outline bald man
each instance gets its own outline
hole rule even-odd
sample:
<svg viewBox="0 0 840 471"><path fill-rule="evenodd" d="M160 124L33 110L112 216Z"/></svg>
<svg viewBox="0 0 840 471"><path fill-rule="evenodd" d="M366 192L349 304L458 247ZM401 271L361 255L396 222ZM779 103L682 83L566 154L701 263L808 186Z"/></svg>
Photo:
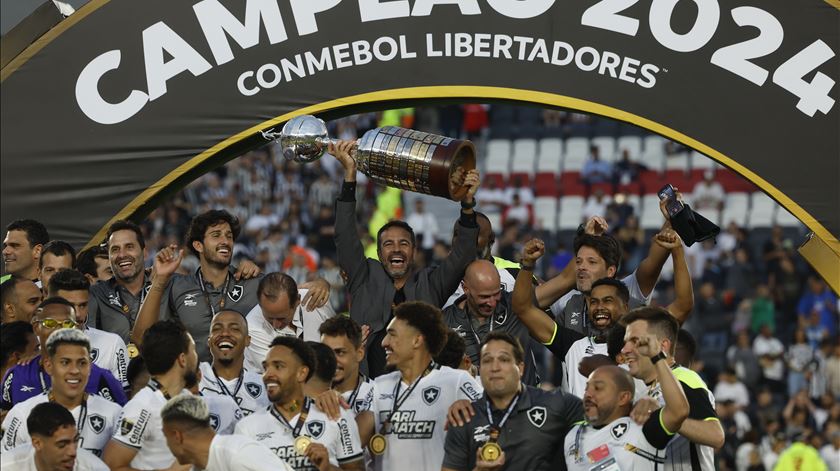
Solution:
<svg viewBox="0 0 840 471"><path fill-rule="evenodd" d="M499 272L492 262L483 259L474 261L467 267L462 284L464 293L451 305L443 310L443 317L448 326L460 335L466 343L466 351L475 366L479 364L480 349L488 333L495 330L507 332L519 340L525 350L525 372L522 379L525 384L535 386L540 382L537 375L531 339L527 328L512 311L511 293L502 289Z"/></svg>

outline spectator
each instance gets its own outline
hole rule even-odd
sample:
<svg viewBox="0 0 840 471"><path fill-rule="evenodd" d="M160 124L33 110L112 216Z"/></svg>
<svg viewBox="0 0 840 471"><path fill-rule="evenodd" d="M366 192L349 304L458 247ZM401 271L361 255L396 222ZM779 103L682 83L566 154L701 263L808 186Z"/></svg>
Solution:
<svg viewBox="0 0 840 471"><path fill-rule="evenodd" d="M722 185L714 180L714 171L709 169L704 172L703 180L696 185L691 196L691 201L693 208L698 211L709 210L721 210L723 207L723 203L726 195Z"/></svg>
<svg viewBox="0 0 840 471"><path fill-rule="evenodd" d="M587 200L583 208L583 217L587 220L595 216L603 216L607 211L607 206L610 202L610 198L606 196L602 189L598 188L594 192Z"/></svg>
<svg viewBox="0 0 840 471"><path fill-rule="evenodd" d="M787 378L788 384L788 395L793 396L801 390L808 389L808 384L805 376L806 372L811 368L814 357L812 347L808 344L805 331L801 329L796 329L794 336L794 343L789 348L786 355L788 370L788 374Z"/></svg>
<svg viewBox="0 0 840 471"><path fill-rule="evenodd" d="M423 199L419 197L414 200L414 212L407 218L406 222L414 229L417 240L417 245L424 253L428 260L431 256L434 245L440 232L436 218L433 214L426 212Z"/></svg>
<svg viewBox="0 0 840 471"><path fill-rule="evenodd" d="M822 458L828 465L830 471L840 471L840 430L835 430L828 439L830 439L828 443L821 448L820 453Z"/></svg>
<svg viewBox="0 0 840 471"><path fill-rule="evenodd" d="M512 203L514 201L514 197L518 195L521 203L529 206L534 203L534 194L531 188L523 183L521 175L515 175L505 192L506 201Z"/></svg>
<svg viewBox="0 0 840 471"><path fill-rule="evenodd" d="M781 417L781 407L774 399L772 391L767 388L762 388L757 392L755 404L751 411L751 415L757 418L758 420L756 425L761 429L763 434L772 435L779 427L779 420Z"/></svg>
<svg viewBox="0 0 840 471"><path fill-rule="evenodd" d="M494 178L486 178L485 181L476 193L476 201L483 212L493 214L501 213L504 209L506 202L509 201L506 196L505 191L497 186L497 180Z"/></svg>
<svg viewBox="0 0 840 471"><path fill-rule="evenodd" d="M798 316L805 317L813 313L818 313L820 317L820 323L828 332L830 336L835 337L837 333L836 317L837 313L837 298L826 285L824 281L815 275L808 277L808 290L800 299L797 308Z"/></svg>
<svg viewBox="0 0 840 471"><path fill-rule="evenodd" d="M730 400L734 401L737 406L744 410L750 405L749 393L745 385L738 380L735 370L732 368L726 368L719 376L719 380L714 390L714 396L717 401L723 401Z"/></svg>
<svg viewBox="0 0 840 471"><path fill-rule="evenodd" d="M750 390L754 390L757 386L761 376L761 369L758 358L753 350L751 346L749 333L746 331L742 331L737 334L736 340L736 344L729 347L727 351L727 359L730 365L734 368L737 378Z"/></svg>
<svg viewBox="0 0 840 471"><path fill-rule="evenodd" d="M835 344L832 349L830 357L826 361L826 379L828 392L836 397L840 397L840 344Z"/></svg>
<svg viewBox="0 0 840 471"><path fill-rule="evenodd" d="M762 367L762 382L776 392L781 393L786 389L782 382L784 377L784 364L782 360L784 353L784 347L781 341L773 336L773 328L766 324L761 327L759 336L754 340L753 347L754 353L759 357L759 361Z"/></svg>
<svg viewBox="0 0 840 471"><path fill-rule="evenodd" d="M734 260L727 270L726 279L726 289L732 292L738 301L750 295L753 288L756 284L757 273L752 263L750 262L748 253L745 248L737 248L734 254ZM764 296L768 296L770 293L765 291ZM767 300L772 308L772 303L768 298Z"/></svg>
<svg viewBox="0 0 840 471"><path fill-rule="evenodd" d="M598 146L591 145L590 148L590 153L589 160L586 161L581 172L581 180L587 185L610 182L612 177L612 169L610 163L601 160Z"/></svg>
<svg viewBox="0 0 840 471"><path fill-rule="evenodd" d="M646 171L647 167L639 162L631 160L629 152L627 149L621 149L621 159L613 165L613 184L617 187L621 185L627 185L632 182L637 181L642 171Z"/></svg>
<svg viewBox="0 0 840 471"><path fill-rule="evenodd" d="M533 214L531 206L523 202L518 194L514 194L511 205L507 207L503 215L502 222L503 225L511 224L526 230L533 226Z"/></svg>
<svg viewBox="0 0 840 471"><path fill-rule="evenodd" d="M775 312L774 304L769 296L769 290L766 285L760 284L756 290L756 296L752 303L752 316L751 329L753 334L757 334L764 325L770 326L771 330L776 331Z"/></svg>

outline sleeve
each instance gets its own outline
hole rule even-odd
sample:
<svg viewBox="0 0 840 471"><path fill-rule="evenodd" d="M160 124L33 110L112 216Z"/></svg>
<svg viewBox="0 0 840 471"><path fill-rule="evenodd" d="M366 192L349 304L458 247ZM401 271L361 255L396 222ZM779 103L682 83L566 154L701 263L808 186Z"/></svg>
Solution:
<svg viewBox="0 0 840 471"><path fill-rule="evenodd" d="M684 383L680 382L689 404L690 405L689 418L702 421L709 420L719 420L716 414L714 407L711 403L708 393L705 389L699 389L691 388Z"/></svg>
<svg viewBox="0 0 840 471"><path fill-rule="evenodd" d="M28 434L25 425L25 419L21 415L21 407L14 407L6 416L2 423L2 445L0 449L4 452L8 451L23 443L28 442Z"/></svg>
<svg viewBox="0 0 840 471"><path fill-rule="evenodd" d="M357 425L353 416L350 412L342 410L342 415L337 422L339 433L335 445L336 451L336 458L339 464L343 464L363 459L363 449Z"/></svg>
<svg viewBox="0 0 840 471"><path fill-rule="evenodd" d="M144 444L154 432L151 426L153 413L139 405L138 401L134 401L126 405L122 412L118 426L115 427L113 439L127 446L137 449L142 448Z"/></svg>
<svg viewBox="0 0 840 471"><path fill-rule="evenodd" d="M175 317L174 313L176 312L175 301L173 294L175 290L174 286L179 277L176 273L168 282L166 286L160 302L158 320L168 320Z"/></svg>
<svg viewBox="0 0 840 471"><path fill-rule="evenodd" d="M369 276L369 270L363 247L357 233L355 201L343 201L339 199L336 203L335 238L338 262L341 269L347 273L348 277L347 288L351 294L355 292L362 286Z"/></svg>
<svg viewBox="0 0 840 471"><path fill-rule="evenodd" d="M12 395L13 391L13 384L16 371L13 367L6 374L2 382L2 389L0 392L0 409L6 410L10 410L14 403Z"/></svg>
<svg viewBox="0 0 840 471"><path fill-rule="evenodd" d="M121 406L125 406L128 401L123 386L114 376L109 370L101 369L99 369L100 376L96 391L97 394Z"/></svg>
<svg viewBox="0 0 840 471"><path fill-rule="evenodd" d="M100 310L99 301L92 287L89 291L88 312L88 316L86 322L87 327L95 328L99 329L100 328L97 324L101 323L100 319Z"/></svg>
<svg viewBox="0 0 840 471"><path fill-rule="evenodd" d="M635 299L641 301L643 301L646 305L650 303L653 294L653 290L646 295L643 294L639 285L636 275L636 271L635 271L629 275L621 280L628 288L631 300Z"/></svg>
<svg viewBox="0 0 840 471"><path fill-rule="evenodd" d="M459 371L460 375L458 383L459 387L458 392L455 400L466 399L470 401L475 401L479 399L483 393L483 389L482 385L466 372L462 371Z"/></svg>
<svg viewBox="0 0 840 471"><path fill-rule="evenodd" d="M652 414L643 426L643 433L647 441L653 446L658 449L665 449L674 434L666 429L662 421L661 416L664 408L660 408L656 413Z"/></svg>
<svg viewBox="0 0 840 471"><path fill-rule="evenodd" d="M429 277L430 286L437 297L437 306L443 305L451 294L456 290L462 279L467 265L476 258L476 251L478 231L475 214L467 215L462 212L460 218L457 223L459 227L449 256L444 259L439 266L433 269Z"/></svg>
<svg viewBox="0 0 840 471"><path fill-rule="evenodd" d="M253 438L248 427L248 421L241 420L236 423L234 429L233 434L240 435Z"/></svg>
<svg viewBox="0 0 840 471"><path fill-rule="evenodd" d="M579 333L555 324L557 330L550 343L544 344L555 356L557 358L565 361L565 358L572 344L578 340L584 338L584 335Z"/></svg>
<svg viewBox="0 0 840 471"><path fill-rule="evenodd" d="M467 423L463 426L450 426L446 434L445 441L443 467L463 471L471 470L471 452L473 443L468 437Z"/></svg>
<svg viewBox="0 0 840 471"><path fill-rule="evenodd" d="M550 306L551 313L552 313L555 319L560 318L563 314L566 305L569 300L574 295L575 291L573 290L564 295L556 301Z"/></svg>
<svg viewBox="0 0 840 471"><path fill-rule="evenodd" d="M558 390L553 393L560 399L559 409L560 419L563 423L566 429L570 429L574 424L584 420L584 412L581 398L571 395Z"/></svg>
<svg viewBox="0 0 840 471"><path fill-rule="evenodd" d="M235 461L231 464L235 465L234 469L241 471L263 471L267 470L278 471L294 471L287 462L277 456L269 448L256 443L246 445L241 449L241 453L237 453Z"/></svg>

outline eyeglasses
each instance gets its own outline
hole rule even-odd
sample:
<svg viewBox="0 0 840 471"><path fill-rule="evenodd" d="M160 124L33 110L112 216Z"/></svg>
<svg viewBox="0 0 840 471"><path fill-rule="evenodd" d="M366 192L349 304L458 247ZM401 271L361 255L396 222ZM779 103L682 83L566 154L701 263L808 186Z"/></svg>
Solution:
<svg viewBox="0 0 840 471"><path fill-rule="evenodd" d="M59 321L55 319L50 318L46 318L36 322L41 324L42 327L49 329L54 329L59 327L64 328L76 328L79 324L72 319L68 319L63 321Z"/></svg>

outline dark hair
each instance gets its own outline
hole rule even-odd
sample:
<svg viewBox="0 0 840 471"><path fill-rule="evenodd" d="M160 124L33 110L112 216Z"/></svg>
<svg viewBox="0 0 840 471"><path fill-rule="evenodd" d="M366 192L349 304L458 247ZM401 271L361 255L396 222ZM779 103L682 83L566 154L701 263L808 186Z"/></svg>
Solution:
<svg viewBox="0 0 840 471"><path fill-rule="evenodd" d="M147 329L143 336L141 352L145 360L147 369L150 375L156 375L165 373L170 370L175 363L179 355L188 353L189 347L189 338L185 327L179 322L173 320L157 321Z"/></svg>
<svg viewBox="0 0 840 471"><path fill-rule="evenodd" d="M35 406L30 412L26 420L27 430L30 435L38 435L46 437L52 437L55 432L60 428L69 426L76 427L76 421L72 414L64 407L54 402L44 402Z"/></svg>
<svg viewBox="0 0 840 471"><path fill-rule="evenodd" d="M136 224L127 220L117 220L109 226L106 237L106 245L110 244L110 238L115 232L123 230L129 230L135 233L139 245L141 249L145 249L145 239L141 228Z"/></svg>
<svg viewBox="0 0 840 471"><path fill-rule="evenodd" d="M687 357L685 359L688 364L684 364L677 359L677 360L682 366L689 367L690 362L694 360L697 350L697 344L693 335L688 331L684 329L680 329L677 335L677 339L676 343L678 348L682 347L684 350Z"/></svg>
<svg viewBox="0 0 840 471"><path fill-rule="evenodd" d="M411 301L400 304L394 311L394 317L403 321L419 331L424 338L426 346L429 352L433 357L439 354L446 342L447 332L447 328L442 319L442 315L440 309L430 304L420 301Z"/></svg>
<svg viewBox="0 0 840 471"><path fill-rule="evenodd" d="M519 340L507 332L499 330L495 331L492 331L485 337L483 345L485 345L489 342L494 340L509 343L513 348L513 352L516 363L520 363L524 362L524 350Z"/></svg>
<svg viewBox="0 0 840 471"><path fill-rule="evenodd" d="M626 328L623 320L614 324L607 332L607 348L608 352L607 354L612 360L617 362L617 357L621 352L625 344L625 339Z"/></svg>
<svg viewBox="0 0 840 471"><path fill-rule="evenodd" d="M299 294L297 284L293 278L285 273L273 272L265 275L259 282L257 290L257 298L260 299L263 295L270 296L278 296L282 291L286 293L292 306L298 301Z"/></svg>
<svg viewBox="0 0 840 471"><path fill-rule="evenodd" d="M574 254L577 255L581 247L589 247L596 251L600 257L604 259L607 267L614 266L617 272L621 262L621 250L620 245L616 239L609 235L596 236L584 233L575 237L574 242Z"/></svg>
<svg viewBox="0 0 840 471"><path fill-rule="evenodd" d="M51 277L48 284L48 292L50 296L57 296L57 290L74 291L84 290L86 291L90 288L90 284L87 278L80 271L69 269L60 270Z"/></svg>
<svg viewBox="0 0 840 471"><path fill-rule="evenodd" d="M126 374L129 385L133 385L136 380L143 372L148 372L142 355L138 355L129 361Z"/></svg>
<svg viewBox="0 0 840 471"><path fill-rule="evenodd" d="M24 352L28 344L29 338L29 333L34 335L33 324L23 321L15 321L13 322L0 325L0 365L5 365L9 358L15 353L20 353Z"/></svg>
<svg viewBox="0 0 840 471"><path fill-rule="evenodd" d="M377 249L381 248L380 238L382 233L387 230L393 227L399 228L404 230L409 233L412 246L416 246L416 237L413 228L409 224L404 221L398 220L391 220L385 224L378 230L377 235Z"/></svg>
<svg viewBox="0 0 840 471"><path fill-rule="evenodd" d="M108 252L104 247L98 245L82 251L77 256L74 268L83 274L91 276L95 278L98 277L98 267L96 263L97 258L109 259Z"/></svg>
<svg viewBox="0 0 840 471"><path fill-rule="evenodd" d="M11 275L7 280L0 285L0 304L4 304L7 302L11 302L11 298L16 297L16 288L19 283L26 281L32 281L17 275Z"/></svg>
<svg viewBox="0 0 840 471"><path fill-rule="evenodd" d="M194 217L191 222L188 231L188 238L187 245L194 255L199 256L198 252L193 246L193 242L197 241L203 243L206 231L212 226L224 223L229 225L233 234L233 239L236 240L239 236L241 227L238 219L225 210L210 210Z"/></svg>
<svg viewBox="0 0 840 471"><path fill-rule="evenodd" d="M283 336L278 336L273 339L268 349L278 346L282 346L290 349L301 362L305 366L308 368L308 373L306 379L308 381L314 373L317 365L316 355L312 348L304 341L295 337Z"/></svg>
<svg viewBox="0 0 840 471"><path fill-rule="evenodd" d="M622 320L624 324L629 326L633 322L644 319L648 324L648 330L654 333L661 339L669 339L672 345L671 352L666 352L673 355L676 345L679 329L679 325L675 318L664 308L647 306L635 309L626 314Z"/></svg>
<svg viewBox="0 0 840 471"><path fill-rule="evenodd" d="M76 254L75 249L67 242L59 240L53 240L55 241L50 241L43 247L39 261L39 269L43 267L44 254L45 255L49 253L56 256L61 256L70 255L71 259L71 266L75 266Z"/></svg>
<svg viewBox="0 0 840 471"><path fill-rule="evenodd" d="M55 296L51 296L44 300L37 306L36 311L37 312L41 310L50 305L63 305L69 307L75 314L75 307L72 303L65 299L61 297Z"/></svg>
<svg viewBox="0 0 840 471"><path fill-rule="evenodd" d="M332 349L323 343L312 341L306 341L306 345L312 349L316 359L316 365L314 373L314 377L319 380L327 383L331 383L337 368L337 362L335 354Z"/></svg>
<svg viewBox="0 0 840 471"><path fill-rule="evenodd" d="M593 290L598 286L611 286L615 288L617 292L619 298L623 301L625 305L629 305L630 295L629 290L625 283L617 279L605 277L606 278L601 278L592 283L591 290Z"/></svg>
<svg viewBox="0 0 840 471"><path fill-rule="evenodd" d="M466 351L466 345L464 340L452 329L448 329L447 340L441 352L434 358L437 363L455 369L459 368Z"/></svg>
<svg viewBox="0 0 840 471"><path fill-rule="evenodd" d="M324 321L319 328L319 334L333 337L344 336L352 343L355 348L359 348L361 345L362 335L361 326L348 316L338 315Z"/></svg>
<svg viewBox="0 0 840 471"><path fill-rule="evenodd" d="M31 247L38 245L44 245L48 243L50 238L46 227L41 223L35 220L29 219L21 219L13 221L6 226L6 231L18 230L26 233L26 237Z"/></svg>

